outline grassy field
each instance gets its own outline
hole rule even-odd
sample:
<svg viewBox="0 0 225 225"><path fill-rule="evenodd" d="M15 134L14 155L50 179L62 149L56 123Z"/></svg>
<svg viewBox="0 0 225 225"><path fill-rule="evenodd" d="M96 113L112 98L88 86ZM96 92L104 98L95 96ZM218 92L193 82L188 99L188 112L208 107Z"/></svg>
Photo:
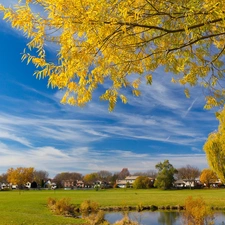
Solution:
<svg viewBox="0 0 225 225"><path fill-rule="evenodd" d="M59 199L65 197L70 198L72 203L79 204L86 200L92 200L99 203L102 206L137 206L138 204L147 205L167 206L168 205L184 205L184 201L188 196L201 197L211 206L225 207L225 189L211 190L174 190L164 191L156 189L143 190L125 189L114 189L110 190L101 190L97 191L93 190L73 190L69 191L59 190L51 191L53 190L45 191L16 191L0 192L0 225L37 225L41 224L45 225L49 224L53 225L76 224L81 224L85 222L80 219L68 218L54 215L47 207L47 199L50 197Z"/></svg>

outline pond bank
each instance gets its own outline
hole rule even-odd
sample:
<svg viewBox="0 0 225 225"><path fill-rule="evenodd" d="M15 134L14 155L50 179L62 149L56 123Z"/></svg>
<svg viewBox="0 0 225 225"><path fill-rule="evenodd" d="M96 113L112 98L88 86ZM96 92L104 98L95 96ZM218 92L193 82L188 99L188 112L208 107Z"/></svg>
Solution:
<svg viewBox="0 0 225 225"><path fill-rule="evenodd" d="M173 210L177 211L181 210L185 210L185 206L180 205L170 206L171 205L163 206L150 205L146 206L138 205L136 206L116 206L100 207L99 209L103 211L110 212L130 211L139 211L137 212L144 211L148 211L165 210ZM219 210L221 211L225 210L225 207L218 207L214 206L210 208L215 211Z"/></svg>
<svg viewBox="0 0 225 225"><path fill-rule="evenodd" d="M138 205L136 206L114 206L104 207L100 207L100 210L107 211L148 211L165 210L184 210L185 208L186 207L178 205L176 206L172 206L166 205L168 206L162 206L150 205L148 206Z"/></svg>

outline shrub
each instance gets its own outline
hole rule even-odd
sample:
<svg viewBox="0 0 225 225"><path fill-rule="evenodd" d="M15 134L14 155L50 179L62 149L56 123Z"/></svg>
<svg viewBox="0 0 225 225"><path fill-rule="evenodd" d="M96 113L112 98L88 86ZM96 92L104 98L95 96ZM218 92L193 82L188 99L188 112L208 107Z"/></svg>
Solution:
<svg viewBox="0 0 225 225"><path fill-rule="evenodd" d="M71 216L75 217L76 215L76 207L70 203L70 199L66 198L64 198L57 200L52 198L48 198L48 206L54 213L58 215Z"/></svg>
<svg viewBox="0 0 225 225"><path fill-rule="evenodd" d="M101 209L100 211L88 214L88 216L83 216L84 219L87 220L90 225L110 225L110 223L104 219L105 214Z"/></svg>
<svg viewBox="0 0 225 225"><path fill-rule="evenodd" d="M143 207L144 208L142 204L140 202L136 207L136 209L138 212L143 211Z"/></svg>
<svg viewBox="0 0 225 225"><path fill-rule="evenodd" d="M185 205L184 220L185 224L192 225L209 225L214 224L214 218L212 210L207 206L205 202L201 197L199 198L193 199L192 197L188 197L185 201Z"/></svg>
<svg viewBox="0 0 225 225"><path fill-rule="evenodd" d="M95 202L90 200L85 200L87 201L82 202L80 206L80 209L81 213L85 213L96 212L99 210L99 206L98 203Z"/></svg>
<svg viewBox="0 0 225 225"><path fill-rule="evenodd" d="M123 220L118 221L115 223L113 224L116 225L139 225L138 222L133 221L129 219L128 215L126 215L121 219Z"/></svg>

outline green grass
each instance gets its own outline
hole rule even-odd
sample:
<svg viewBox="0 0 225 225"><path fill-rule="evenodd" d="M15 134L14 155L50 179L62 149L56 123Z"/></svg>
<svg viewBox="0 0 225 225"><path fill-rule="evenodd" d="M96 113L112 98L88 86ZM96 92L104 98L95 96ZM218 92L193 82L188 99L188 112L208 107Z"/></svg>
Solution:
<svg viewBox="0 0 225 225"><path fill-rule="evenodd" d="M49 224L53 225L58 224L62 225L67 224L80 224L84 223L84 220L64 217L55 215L51 212L47 206L47 199L50 197L59 199L62 198L70 198L72 203L79 204L86 200L91 200L99 203L100 206L137 206L138 204L163 206L170 205L184 205L184 201L188 196L199 197L203 197L207 204L211 206L225 207L225 189L203 190L170 190L166 191L155 189L142 190L126 189L112 189L108 190L101 190L97 191L93 190L80 190L66 191L62 190L50 191L24 191L20 192L16 191L0 192L0 225L19 225L23 224L30 225Z"/></svg>

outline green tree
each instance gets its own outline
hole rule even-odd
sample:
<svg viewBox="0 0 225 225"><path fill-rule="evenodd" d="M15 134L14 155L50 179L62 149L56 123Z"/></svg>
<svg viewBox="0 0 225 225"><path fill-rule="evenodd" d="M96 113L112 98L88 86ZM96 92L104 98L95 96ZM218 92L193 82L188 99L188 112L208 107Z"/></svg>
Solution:
<svg viewBox="0 0 225 225"><path fill-rule="evenodd" d="M198 85L200 82L202 86L210 89L206 97L206 108L224 104L225 89L220 85L224 72L224 64L223 59L225 52L224 42L225 28L224 12L225 4L224 0L175 0L171 1L159 0L130 0L126 1L102 0L68 1L46 0L24 0L14 7L6 8L0 3L0 9L4 14L4 19L10 22L13 27L22 31L29 40L27 47L29 52L25 51L22 59L29 59L39 70L34 73L39 78L48 77L49 86L65 89L65 93L61 103L82 106L91 100L93 91L100 85L109 80L111 81L111 85L99 98L109 101L109 109L113 110L118 99L126 104L127 98L120 90L128 87L136 97L140 95L139 85L142 81L152 84L152 78L156 69L160 67L174 74L172 81L185 86L185 94L189 97L188 87ZM49 42L58 45L57 60L51 61L46 55L46 47ZM138 78L134 79L129 78L135 73Z"/></svg>
<svg viewBox="0 0 225 225"><path fill-rule="evenodd" d="M215 172L210 169L204 169L201 173L200 177L200 181L208 187L210 187L210 184L215 182L219 179L218 178Z"/></svg>
<svg viewBox="0 0 225 225"><path fill-rule="evenodd" d="M151 180L146 176L138 176L134 182L133 184L133 188L138 189L146 189L151 187Z"/></svg>
<svg viewBox="0 0 225 225"><path fill-rule="evenodd" d="M161 189L168 189L172 187L174 180L174 176L177 172L177 171L173 166L173 165L169 163L169 160L165 160L162 164L162 162L158 163L155 167L158 171L158 172L154 186Z"/></svg>

